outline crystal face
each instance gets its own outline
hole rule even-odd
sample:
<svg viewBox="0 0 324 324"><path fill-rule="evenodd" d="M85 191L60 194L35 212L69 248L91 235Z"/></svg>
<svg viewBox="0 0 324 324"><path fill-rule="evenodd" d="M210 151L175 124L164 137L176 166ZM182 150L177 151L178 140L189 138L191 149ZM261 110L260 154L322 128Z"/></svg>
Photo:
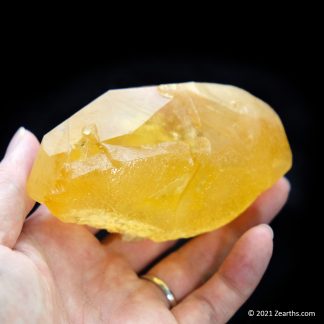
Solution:
<svg viewBox="0 0 324 324"><path fill-rule="evenodd" d="M84 224L133 237L149 238L156 241L161 241L192 236L215 229L231 221L250 205L260 193L267 189L291 167L292 157L284 129L278 116L268 105L245 91L232 86L203 83L184 83L109 91L94 101L45 135L28 181L28 192L33 199L46 205L55 216L65 222Z"/></svg>

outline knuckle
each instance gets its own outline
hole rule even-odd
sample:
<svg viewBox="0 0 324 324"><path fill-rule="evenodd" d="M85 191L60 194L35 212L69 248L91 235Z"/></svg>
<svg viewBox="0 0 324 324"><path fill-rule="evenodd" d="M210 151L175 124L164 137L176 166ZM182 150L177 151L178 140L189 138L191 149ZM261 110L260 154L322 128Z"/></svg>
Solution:
<svg viewBox="0 0 324 324"><path fill-rule="evenodd" d="M195 306L197 311L203 316L205 324L206 323L223 323L225 317L226 319L227 315L224 310L219 307L215 307L217 306L212 303L212 301L202 294L197 293L192 296L193 302Z"/></svg>
<svg viewBox="0 0 324 324"><path fill-rule="evenodd" d="M247 299L249 295L250 294L245 293L245 291L244 290L239 288L235 282L234 282L223 273L221 272L218 273L220 279L223 284L223 285L227 287L229 291L231 291L238 299L239 300L243 301Z"/></svg>

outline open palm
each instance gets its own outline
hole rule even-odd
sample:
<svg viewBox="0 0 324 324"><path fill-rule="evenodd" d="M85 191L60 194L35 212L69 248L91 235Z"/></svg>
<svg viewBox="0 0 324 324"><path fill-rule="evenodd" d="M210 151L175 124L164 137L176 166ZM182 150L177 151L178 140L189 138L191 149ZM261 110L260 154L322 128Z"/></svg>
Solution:
<svg viewBox="0 0 324 324"><path fill-rule="evenodd" d="M84 226L63 223L53 217L45 207L41 206L26 220L26 216L34 203L26 196L25 189L26 180L39 145L35 137L28 131L20 130L14 137L0 166L0 323L190 323L222 323L227 321L239 308L254 290L262 276L270 259L272 251L272 233L270 227L258 224L269 223L283 205L287 198L289 185L283 178L272 188L265 193L246 211L234 222L216 231L202 235L189 241L183 246L154 265L148 272L164 280L172 290L178 302L176 306L170 309L167 300L159 288L150 282L139 278L138 274L162 254L173 246L176 242L155 243L147 240L132 242L122 241L119 235L111 234L101 242L94 236L95 230Z"/></svg>

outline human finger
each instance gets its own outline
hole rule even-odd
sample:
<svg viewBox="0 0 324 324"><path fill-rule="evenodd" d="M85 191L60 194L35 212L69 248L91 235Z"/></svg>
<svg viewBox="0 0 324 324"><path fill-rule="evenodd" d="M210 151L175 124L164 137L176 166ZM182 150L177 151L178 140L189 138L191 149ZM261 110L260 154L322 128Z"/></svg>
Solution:
<svg viewBox="0 0 324 324"><path fill-rule="evenodd" d="M0 243L12 249L21 231L22 226L26 216L33 206L35 202L26 194L26 181L36 155L39 145L38 141L32 133L21 127L13 137L9 145L4 158L0 164Z"/></svg>
<svg viewBox="0 0 324 324"><path fill-rule="evenodd" d="M271 188L262 195L235 221L220 229L200 236L190 241L182 247L165 258L149 270L148 274L158 277L167 282L177 299L180 300L193 290L206 281L209 277L215 273L239 237L251 227L261 223L269 223L283 206L287 199L289 187L286 180L280 180Z"/></svg>
<svg viewBox="0 0 324 324"><path fill-rule="evenodd" d="M179 304L171 310L180 323L223 323L227 322L252 293L261 279L266 269L272 254L273 242L272 244L273 234L271 228L267 225L262 224L255 227L246 232L237 242L219 270L215 275L202 286L190 294Z"/></svg>

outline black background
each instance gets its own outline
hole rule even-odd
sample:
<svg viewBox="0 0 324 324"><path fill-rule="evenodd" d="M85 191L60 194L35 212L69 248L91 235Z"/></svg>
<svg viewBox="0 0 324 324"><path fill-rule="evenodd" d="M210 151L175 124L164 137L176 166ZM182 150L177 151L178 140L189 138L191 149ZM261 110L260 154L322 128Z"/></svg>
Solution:
<svg viewBox="0 0 324 324"><path fill-rule="evenodd" d="M319 260L322 254L319 231L321 214L313 208L321 202L315 199L315 190L319 174L317 170L315 149L320 147L316 124L321 107L318 99L320 92L315 92L316 76L319 67L316 55L317 51L313 41L308 37L293 29L287 32L270 32L252 36L249 32L240 32L238 28L233 36L220 38L217 33L210 37L201 38L199 34L191 35L182 31L170 42L169 33L157 34L158 41L153 44L152 37L144 31L131 33L127 39L121 36L117 39L108 34L103 38L92 38L90 34L84 39L71 34L63 41L51 35L35 38L30 34L10 36L3 47L1 64L2 94L0 151L4 153L7 144L16 129L22 125L34 132L39 139L52 128L108 89L183 81L198 81L228 83L244 88L273 106L284 123L294 156L293 169L287 174L293 186L288 203L272 225L275 233L274 244L274 255L266 275L254 294L231 321L246 322L257 319L248 318L246 310L316 311L319 318L320 312L317 291L321 282L319 275Z"/></svg>

